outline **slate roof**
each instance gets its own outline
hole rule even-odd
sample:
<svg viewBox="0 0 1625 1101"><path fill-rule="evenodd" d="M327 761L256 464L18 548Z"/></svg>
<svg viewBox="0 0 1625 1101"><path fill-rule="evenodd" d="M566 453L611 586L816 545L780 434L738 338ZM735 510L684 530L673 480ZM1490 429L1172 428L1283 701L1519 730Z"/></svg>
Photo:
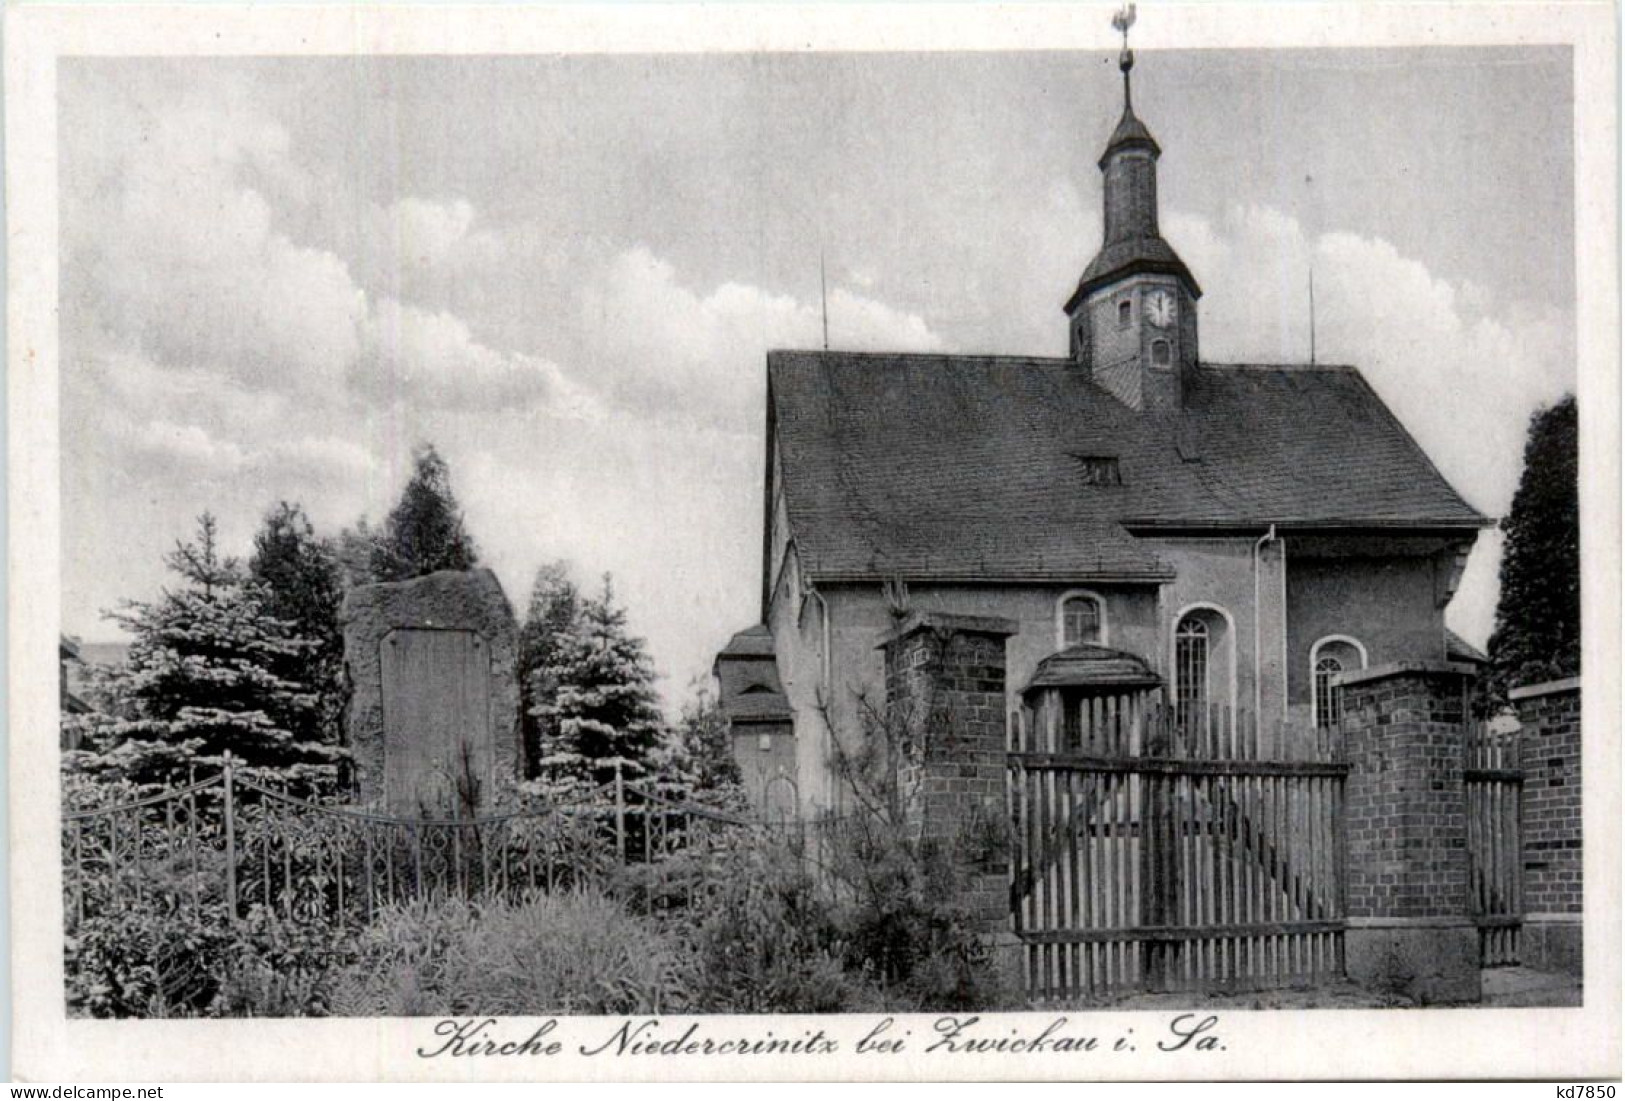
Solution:
<svg viewBox="0 0 1625 1101"><path fill-rule="evenodd" d="M1131 107L1125 106L1125 110L1113 132L1099 161L1099 165L1103 170L1112 153L1120 148L1133 145L1141 145L1149 148L1154 155L1160 155L1160 148L1145 125L1133 112Z"/></svg>
<svg viewBox="0 0 1625 1101"><path fill-rule="evenodd" d="M713 670L719 681L721 708L730 722L772 722L791 719L792 712L777 672L773 639L766 625L758 625L736 633L714 661Z"/></svg>
<svg viewBox="0 0 1625 1101"><path fill-rule="evenodd" d="M1446 656L1448 660L1478 664L1487 664L1489 660L1486 654L1470 644L1453 631L1447 628L1445 633L1446 649Z"/></svg>
<svg viewBox="0 0 1625 1101"><path fill-rule="evenodd" d="M1161 238L1139 236L1104 245L1085 269L1076 288L1063 308L1069 313L1083 297L1099 286L1126 275L1148 272L1176 275L1182 279L1195 297L1201 297L1201 290L1194 277L1169 244Z"/></svg>
<svg viewBox="0 0 1625 1101"><path fill-rule="evenodd" d="M1158 580L1173 570L1128 529L1245 527L1479 528L1488 522L1457 495L1355 369L1338 367L1204 365L1196 372L1185 410L1131 410L1092 382L1068 359L779 351L768 355L770 413L781 457L786 508L803 567L815 578L1028 579ZM1081 457L1116 457L1123 485L1086 485Z"/></svg>

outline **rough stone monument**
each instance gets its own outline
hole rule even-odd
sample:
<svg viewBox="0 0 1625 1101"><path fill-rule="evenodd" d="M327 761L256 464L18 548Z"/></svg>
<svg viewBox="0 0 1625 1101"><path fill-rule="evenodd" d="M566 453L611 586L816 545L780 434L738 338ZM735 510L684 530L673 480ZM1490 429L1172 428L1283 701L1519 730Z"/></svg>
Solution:
<svg viewBox="0 0 1625 1101"><path fill-rule="evenodd" d="M443 571L407 581L359 586L348 593L342 611L345 663L354 690L346 724L362 801L394 813L438 817L467 816L492 806L519 780L522 756L517 669L517 628L513 610L496 577L487 569Z"/></svg>

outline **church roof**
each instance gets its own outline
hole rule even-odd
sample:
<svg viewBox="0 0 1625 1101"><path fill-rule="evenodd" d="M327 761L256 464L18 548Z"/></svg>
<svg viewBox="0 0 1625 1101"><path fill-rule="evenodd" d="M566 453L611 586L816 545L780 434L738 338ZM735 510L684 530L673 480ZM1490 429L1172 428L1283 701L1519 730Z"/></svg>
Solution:
<svg viewBox="0 0 1625 1101"><path fill-rule="evenodd" d="M775 651L774 642L769 628L764 623L736 632L718 655L719 658L773 657Z"/></svg>
<svg viewBox="0 0 1625 1101"><path fill-rule="evenodd" d="M1327 528L1477 528L1488 522L1453 490L1356 370L1342 367L1204 365L1195 372L1185 409L1133 411L1090 381L1069 359L780 351L768 353L770 403L791 530L804 568L815 578L1029 579L1162 580L1174 571L1130 530L1254 528L1275 524ZM1099 477L1103 459L1121 480Z"/></svg>
<svg viewBox="0 0 1625 1101"><path fill-rule="evenodd" d="M773 638L767 626L759 624L736 633L715 659L712 671L719 681L720 701L723 712L730 722L758 722L788 720L792 712L777 671Z"/></svg>
<svg viewBox="0 0 1625 1101"><path fill-rule="evenodd" d="M1448 660L1478 664L1487 664L1489 660L1487 655L1469 643L1455 632L1447 628L1445 632L1446 654Z"/></svg>
<svg viewBox="0 0 1625 1101"><path fill-rule="evenodd" d="M1192 274L1170 245L1159 236L1139 236L1104 245L1085 269L1073 294L1064 307L1069 313L1079 300L1097 287L1131 274L1150 272L1176 275L1183 279L1195 297L1200 297L1201 290Z"/></svg>
<svg viewBox="0 0 1625 1101"><path fill-rule="evenodd" d="M1115 150L1126 146L1141 145L1148 147L1154 155L1160 155L1160 149L1146 126L1133 112L1131 108L1125 107L1125 111L1115 129L1100 160L1101 168Z"/></svg>

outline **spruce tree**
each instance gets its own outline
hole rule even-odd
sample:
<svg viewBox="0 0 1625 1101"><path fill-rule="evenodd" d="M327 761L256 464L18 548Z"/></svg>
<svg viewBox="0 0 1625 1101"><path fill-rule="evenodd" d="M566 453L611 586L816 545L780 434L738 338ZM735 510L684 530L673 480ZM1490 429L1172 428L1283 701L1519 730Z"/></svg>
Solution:
<svg viewBox="0 0 1625 1101"><path fill-rule="evenodd" d="M544 739L553 733L550 721L539 709L554 702L558 685L550 670L558 655L562 639L577 626L581 616L582 599L578 588L570 577L567 563L557 561L538 568L518 640L520 677L524 703L524 742L530 773L534 774Z"/></svg>
<svg viewBox="0 0 1625 1101"><path fill-rule="evenodd" d="M616 605L610 577L606 573L602 594L583 601L578 621L559 637L557 652L543 673L555 684L552 698L539 701L533 708L547 732L540 742L540 776L545 790L555 797L567 796L614 779L617 762L626 781L639 781L652 776L653 758L663 739L664 726L657 704L654 669L643 640L627 633L626 613Z"/></svg>
<svg viewBox="0 0 1625 1101"><path fill-rule="evenodd" d="M1573 395L1535 413L1531 418L1524 454L1524 469L1510 511L1501 526L1507 540L1500 569L1500 590L1495 627L1488 644L1490 667L1485 693L1492 706L1506 703L1508 690L1519 685L1578 674L1580 665L1580 588L1577 407Z"/></svg>
<svg viewBox="0 0 1625 1101"><path fill-rule="evenodd" d="M306 687L317 696L316 727L307 736L337 744L344 701L342 635L339 619L342 591L339 568L332 544L317 538L300 505L281 502L266 515L254 541L255 549L248 566L249 576L261 585L263 610L271 617L291 624L296 634L316 644L279 664L276 672ZM297 716L280 716L291 729L297 721Z"/></svg>
<svg viewBox="0 0 1625 1101"><path fill-rule="evenodd" d="M280 672L316 646L295 634L289 623L266 614L264 589L246 578L237 560L219 554L216 520L204 513L194 542L180 543L164 560L184 584L152 603L131 602L112 616L134 635L124 667L114 677L126 712L102 725L82 762L92 772L145 784L173 784L184 780L191 766L219 766L228 750L247 766L278 771L284 778L312 785L331 782L341 750L315 742L317 694Z"/></svg>
<svg viewBox="0 0 1625 1101"><path fill-rule="evenodd" d="M696 678L690 699L683 705L680 717L672 732L672 738L677 747L671 755L675 765L667 770L682 775L689 784L688 797L732 806L743 802L742 776L732 748L732 735L719 701L704 680ZM674 766L681 761L681 769Z"/></svg>
<svg viewBox="0 0 1625 1101"><path fill-rule="evenodd" d="M380 581L406 580L441 570L467 570L477 564L478 556L473 540L465 529L463 515L451 488L449 468L432 445L423 445L414 452L414 471L376 541L371 558L374 578Z"/></svg>

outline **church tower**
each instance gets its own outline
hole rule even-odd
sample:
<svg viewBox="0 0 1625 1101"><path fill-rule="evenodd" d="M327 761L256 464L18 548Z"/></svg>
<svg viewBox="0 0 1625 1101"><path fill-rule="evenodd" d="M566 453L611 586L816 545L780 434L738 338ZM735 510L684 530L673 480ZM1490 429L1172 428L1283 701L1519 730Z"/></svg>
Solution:
<svg viewBox="0 0 1625 1101"><path fill-rule="evenodd" d="M1124 111L1098 164L1104 176L1104 231L1102 248L1085 270L1064 308L1069 320L1071 356L1095 381L1133 409L1181 404L1188 380L1198 364L1197 304L1201 291L1190 271L1159 234L1156 168L1161 149L1132 109L1130 74L1135 58L1126 41L1134 16L1132 4L1113 19L1125 39L1119 62L1123 77Z"/></svg>

